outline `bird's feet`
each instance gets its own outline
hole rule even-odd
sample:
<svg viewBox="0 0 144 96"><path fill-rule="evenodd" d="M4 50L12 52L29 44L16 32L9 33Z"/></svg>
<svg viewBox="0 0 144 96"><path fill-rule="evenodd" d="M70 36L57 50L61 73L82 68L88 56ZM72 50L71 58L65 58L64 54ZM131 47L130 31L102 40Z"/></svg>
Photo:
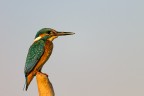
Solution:
<svg viewBox="0 0 144 96"><path fill-rule="evenodd" d="M48 78L48 74L44 73L42 74L46 75Z"/></svg>
<svg viewBox="0 0 144 96"><path fill-rule="evenodd" d="M48 74L40 72L35 73L38 74L42 74L47 76L48 78Z"/></svg>

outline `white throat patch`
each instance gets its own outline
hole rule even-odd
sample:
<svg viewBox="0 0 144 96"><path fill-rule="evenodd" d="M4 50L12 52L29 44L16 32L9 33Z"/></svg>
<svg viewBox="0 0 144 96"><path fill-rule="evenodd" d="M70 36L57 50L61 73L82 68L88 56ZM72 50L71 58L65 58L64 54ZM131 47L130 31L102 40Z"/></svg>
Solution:
<svg viewBox="0 0 144 96"><path fill-rule="evenodd" d="M34 41L34 42L39 40L43 37L38 36L40 37L35 38Z"/></svg>
<svg viewBox="0 0 144 96"><path fill-rule="evenodd" d="M52 37L48 39L48 40L52 41L59 36L52 36Z"/></svg>

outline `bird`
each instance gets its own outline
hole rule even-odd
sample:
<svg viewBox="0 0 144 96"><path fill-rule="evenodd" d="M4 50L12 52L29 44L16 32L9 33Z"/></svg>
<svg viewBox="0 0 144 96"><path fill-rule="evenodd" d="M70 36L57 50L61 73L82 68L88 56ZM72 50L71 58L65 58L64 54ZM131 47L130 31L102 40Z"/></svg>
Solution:
<svg viewBox="0 0 144 96"><path fill-rule="evenodd" d="M41 72L43 66L49 58L51 56L53 48L53 43L52 41L56 38L60 36L72 35L76 33L70 32L63 32L57 31L51 28L41 28L43 29L39 30L35 36L33 43L30 47L28 51L28 53L26 59L24 71L26 81L25 79L25 90L27 91L29 85L36 74L37 72Z"/></svg>

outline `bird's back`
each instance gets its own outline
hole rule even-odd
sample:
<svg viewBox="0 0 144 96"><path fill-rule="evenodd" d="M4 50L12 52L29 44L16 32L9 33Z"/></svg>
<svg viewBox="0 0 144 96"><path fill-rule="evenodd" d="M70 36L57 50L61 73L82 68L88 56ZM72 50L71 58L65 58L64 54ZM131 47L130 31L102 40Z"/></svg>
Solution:
<svg viewBox="0 0 144 96"><path fill-rule="evenodd" d="M44 50L45 49L43 54L39 61L35 67L34 70L37 71L41 70L41 69L44 64L49 58L52 52L53 48L53 43L51 41L47 40L45 44Z"/></svg>
<svg viewBox="0 0 144 96"><path fill-rule="evenodd" d="M42 68L45 63L49 58L52 52L53 48L53 43L51 41L47 40L45 42L44 51L41 57L35 65L31 72L30 73L26 75L26 91L28 87L33 78L36 74L36 72L41 71Z"/></svg>

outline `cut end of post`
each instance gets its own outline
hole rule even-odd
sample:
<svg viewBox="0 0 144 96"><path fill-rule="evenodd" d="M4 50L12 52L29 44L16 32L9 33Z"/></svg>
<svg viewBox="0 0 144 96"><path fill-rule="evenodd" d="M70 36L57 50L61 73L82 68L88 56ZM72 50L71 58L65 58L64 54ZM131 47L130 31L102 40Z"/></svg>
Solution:
<svg viewBox="0 0 144 96"><path fill-rule="evenodd" d="M37 72L36 76L38 88L39 94L39 96L55 96L54 92L53 87L49 79L47 74L39 72Z"/></svg>

